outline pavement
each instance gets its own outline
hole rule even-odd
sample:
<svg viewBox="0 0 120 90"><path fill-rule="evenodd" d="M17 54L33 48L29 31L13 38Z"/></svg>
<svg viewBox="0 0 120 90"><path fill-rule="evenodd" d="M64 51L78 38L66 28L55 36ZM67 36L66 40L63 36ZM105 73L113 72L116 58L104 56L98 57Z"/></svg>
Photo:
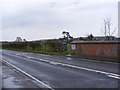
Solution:
<svg viewBox="0 0 120 90"><path fill-rule="evenodd" d="M33 81L35 81L37 86L39 85L39 86L53 89L60 88L118 88L119 86L120 75L119 68L119 63L107 62L98 61L86 59L76 58L67 57L61 56L57 56L41 54L29 53L17 51L7 50L3 50L2 53L2 57L3 61L7 63L11 66L18 69L15 69L25 74L25 76ZM3 72L5 71L3 68ZM10 79L6 80L9 81ZM18 75L13 75L16 76ZM22 87L17 87L20 88ZM4 74L3 76L5 76ZM21 79L20 81L22 81ZM22 86L21 84L20 86ZM32 86L31 84L30 86ZM8 87L10 87L9 85ZM29 85L28 86L29 88Z"/></svg>

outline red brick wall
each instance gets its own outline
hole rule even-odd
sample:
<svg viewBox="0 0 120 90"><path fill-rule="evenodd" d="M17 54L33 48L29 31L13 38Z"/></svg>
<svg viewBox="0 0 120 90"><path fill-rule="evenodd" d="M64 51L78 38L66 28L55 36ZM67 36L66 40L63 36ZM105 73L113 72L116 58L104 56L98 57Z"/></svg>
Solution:
<svg viewBox="0 0 120 90"><path fill-rule="evenodd" d="M76 44L76 48L75 52L74 50L75 54L82 55L95 56L110 57L118 57L118 44Z"/></svg>

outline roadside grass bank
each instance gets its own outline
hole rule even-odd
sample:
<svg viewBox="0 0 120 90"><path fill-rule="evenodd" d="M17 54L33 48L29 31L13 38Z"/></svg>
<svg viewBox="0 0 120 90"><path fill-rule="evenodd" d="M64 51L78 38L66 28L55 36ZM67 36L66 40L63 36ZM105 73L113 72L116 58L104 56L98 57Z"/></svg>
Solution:
<svg viewBox="0 0 120 90"><path fill-rule="evenodd" d="M62 45L61 42L56 42L58 41L54 42L52 41L48 41L44 43L29 42L26 42L22 43L24 42L17 43L13 43L3 44L2 49L12 50L19 51L27 52L36 53L42 54L57 55L61 55L72 54L71 51L71 44L69 44L71 43L67 44L67 51L63 51L62 49Z"/></svg>
<svg viewBox="0 0 120 90"><path fill-rule="evenodd" d="M13 50L20 51L29 52L43 54L58 55L62 55L71 54L71 44L69 44L71 43L67 44L67 51L63 51L62 42L58 41L53 41L47 40L49 41L39 43L37 42L17 42L4 44L2 45L2 49Z"/></svg>
<svg viewBox="0 0 120 90"><path fill-rule="evenodd" d="M20 51L33 53L43 54L56 55L64 55L68 52L56 52L46 51L34 50L29 50L21 49L9 48L3 48L1 49L11 50Z"/></svg>

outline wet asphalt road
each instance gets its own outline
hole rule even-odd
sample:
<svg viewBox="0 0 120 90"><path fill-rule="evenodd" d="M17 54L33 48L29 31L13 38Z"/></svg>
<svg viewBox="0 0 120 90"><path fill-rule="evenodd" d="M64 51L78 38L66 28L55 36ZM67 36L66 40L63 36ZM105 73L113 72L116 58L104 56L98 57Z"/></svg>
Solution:
<svg viewBox="0 0 120 90"><path fill-rule="evenodd" d="M30 80L32 79L30 79L23 74L14 70L5 64L3 62L2 67L2 88L38 88L38 86L34 83Z"/></svg>
<svg viewBox="0 0 120 90"><path fill-rule="evenodd" d="M116 76L110 76L116 74L118 75L119 74L118 65L117 63L110 63L100 62L88 60L78 58L74 58L61 56L56 56L40 54L28 53L24 52L7 50L3 50L2 53L3 59L17 67L24 71L33 76L47 85L48 85L53 88L118 88L119 77L116 78ZM77 65L77 69L76 67ZM79 67L81 68L78 68ZM110 74L112 75L109 75Z"/></svg>

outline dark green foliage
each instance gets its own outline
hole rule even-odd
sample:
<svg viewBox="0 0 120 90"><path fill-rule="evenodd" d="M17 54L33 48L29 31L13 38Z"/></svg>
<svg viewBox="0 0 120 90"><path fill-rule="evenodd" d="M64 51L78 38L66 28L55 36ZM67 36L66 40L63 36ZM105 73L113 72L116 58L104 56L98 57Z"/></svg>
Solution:
<svg viewBox="0 0 120 90"><path fill-rule="evenodd" d="M4 48L18 49L27 50L40 51L54 52L60 52L61 50L61 42L56 40L55 41L53 40L49 40L42 43L38 42L20 42L8 43L1 46Z"/></svg>

